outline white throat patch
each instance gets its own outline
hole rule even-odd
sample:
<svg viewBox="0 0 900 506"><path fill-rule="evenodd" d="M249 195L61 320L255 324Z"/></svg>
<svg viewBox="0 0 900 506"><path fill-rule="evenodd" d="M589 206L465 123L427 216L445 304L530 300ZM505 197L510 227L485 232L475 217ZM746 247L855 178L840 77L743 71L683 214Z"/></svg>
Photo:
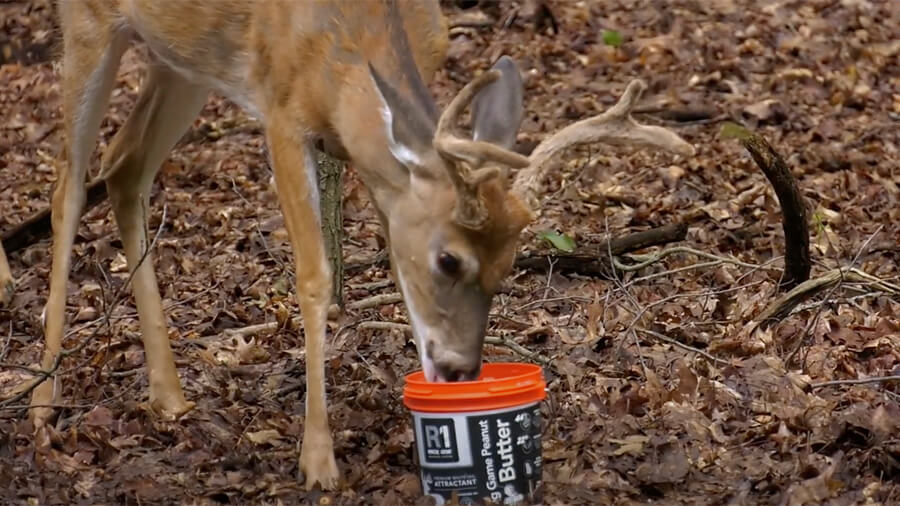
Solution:
<svg viewBox="0 0 900 506"><path fill-rule="evenodd" d="M434 329L423 322L419 316L408 290L402 274L398 268L397 276L400 286L401 293L405 301L411 324L415 341L425 377L427 381L434 382L439 381L437 371L433 360L428 357L426 346L426 338L435 333Z"/></svg>

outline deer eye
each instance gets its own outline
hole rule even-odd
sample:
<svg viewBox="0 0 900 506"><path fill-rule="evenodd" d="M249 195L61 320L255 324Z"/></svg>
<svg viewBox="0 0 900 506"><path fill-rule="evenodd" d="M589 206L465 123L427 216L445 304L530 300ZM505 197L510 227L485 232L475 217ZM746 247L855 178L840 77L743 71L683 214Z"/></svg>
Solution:
<svg viewBox="0 0 900 506"><path fill-rule="evenodd" d="M460 267L460 259L451 253L443 252L438 255L437 264L442 273L453 278L459 273Z"/></svg>

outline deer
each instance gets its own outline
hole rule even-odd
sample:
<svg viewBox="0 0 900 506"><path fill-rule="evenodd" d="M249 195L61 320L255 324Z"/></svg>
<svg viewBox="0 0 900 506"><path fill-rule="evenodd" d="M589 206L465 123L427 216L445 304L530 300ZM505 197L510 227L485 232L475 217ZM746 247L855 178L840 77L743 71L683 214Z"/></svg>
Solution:
<svg viewBox="0 0 900 506"><path fill-rule="evenodd" d="M66 163L60 167L52 199L52 261L49 292L44 311L45 344L41 366L47 371L60 354L65 320L66 287L76 230L85 201L85 178L120 60L133 41L144 42L151 57L134 108L102 155L99 177L104 180L130 272L148 373L149 407L166 421L181 418L196 405L184 396L174 359L145 228L151 184L160 166L215 89L260 120L294 262L297 300L303 320L306 384L304 430L298 464L307 488L336 489L340 477L328 420L324 364L327 315L332 281L321 235L314 147L320 145L333 155L349 161L368 191L384 232L393 275L404 300L422 368L429 381L450 382L477 379L482 363L482 348L493 296L512 269L521 233L540 212L541 181L565 148L586 143L636 144L690 156L694 147L664 127L638 124L629 113L646 86L639 79L630 83L617 104L603 113L568 126L544 139L528 157L513 150L523 113L523 81L514 61L506 55L463 87L442 112L428 90L429 79L441 68L450 40L438 0L308 1L58 0L58 11L63 38L62 73ZM49 421L63 386L56 374L33 390L30 413L36 429ZM458 122L471 107L471 135L458 132Z"/></svg>

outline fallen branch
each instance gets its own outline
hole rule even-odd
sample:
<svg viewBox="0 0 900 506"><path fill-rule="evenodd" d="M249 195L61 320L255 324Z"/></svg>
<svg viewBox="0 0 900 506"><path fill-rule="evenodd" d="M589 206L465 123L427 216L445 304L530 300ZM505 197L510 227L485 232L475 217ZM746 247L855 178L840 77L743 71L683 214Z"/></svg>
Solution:
<svg viewBox="0 0 900 506"><path fill-rule="evenodd" d="M374 267L382 268L386 269L390 267L390 262L389 255L386 250L382 250L369 258L364 260L352 262L348 262L344 269L345 274L350 275L354 275Z"/></svg>
<svg viewBox="0 0 900 506"><path fill-rule="evenodd" d="M550 254L524 255L517 258L514 267L542 272L552 268L556 271L564 273L572 273L608 279L613 275L612 270L613 264L618 269L621 264L615 262L610 258L610 254L614 257L618 255L653 246L684 240L687 232L687 224L672 224L615 238L601 244L591 251L586 251L569 254L554 253Z"/></svg>
<svg viewBox="0 0 900 506"><path fill-rule="evenodd" d="M832 386L849 385L855 385L890 382L900 381L900 375L894 375L890 376L882 376L858 379L836 380L827 381L811 384L810 388L815 389Z"/></svg>
<svg viewBox="0 0 900 506"><path fill-rule="evenodd" d="M730 257L721 256L688 247L673 247L650 254L646 255L632 255L631 258L640 262L636 264L627 265L616 262L615 266L617 270L628 271L634 271L642 269L670 255L678 253L685 253L694 255L721 263L728 263L742 267L754 269L764 268L765 266L743 262Z"/></svg>
<svg viewBox="0 0 900 506"><path fill-rule="evenodd" d="M259 334L276 330L283 327L276 321L275 321L251 325L243 327L223 330L223 335L228 338L234 338L238 337L243 338L250 337ZM300 317L296 317L291 320L291 327L297 327L301 324L302 320Z"/></svg>
<svg viewBox="0 0 900 506"><path fill-rule="evenodd" d="M660 333L648 329L640 328L636 328L637 331L651 336L655 338L683 349L699 355L708 360L714 363L722 365L728 365L731 363L726 360L717 357L707 352L681 342Z"/></svg>
<svg viewBox="0 0 900 506"><path fill-rule="evenodd" d="M645 231L637 232L602 243L596 246L572 253L549 252L525 253L519 255L515 261L515 268L544 272L550 269L550 264L557 271L607 279L612 275L611 268L612 263L609 258L609 251L614 256L653 246L682 241L686 236L687 224L671 224ZM350 263L345 267L345 273L354 274L373 267L389 268L389 259L386 253L382 252L367 260Z"/></svg>
<svg viewBox="0 0 900 506"><path fill-rule="evenodd" d="M391 293L381 294L376 295L348 304L349 309L357 310L368 309L385 305L399 303L403 301L402 295L396 291Z"/></svg>
<svg viewBox="0 0 900 506"><path fill-rule="evenodd" d="M769 324L782 319L789 314L794 307L818 293L841 282L855 282L864 283L881 291L896 296L900 296L900 286L889 283L856 268L849 269L835 269L826 273L819 277L805 281L781 296L770 304L756 319L755 327L766 328Z"/></svg>

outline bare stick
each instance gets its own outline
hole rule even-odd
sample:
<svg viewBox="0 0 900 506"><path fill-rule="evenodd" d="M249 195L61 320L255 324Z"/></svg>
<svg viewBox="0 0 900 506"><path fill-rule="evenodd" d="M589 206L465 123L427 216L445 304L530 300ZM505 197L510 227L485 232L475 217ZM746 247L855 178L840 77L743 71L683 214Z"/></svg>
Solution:
<svg viewBox="0 0 900 506"><path fill-rule="evenodd" d="M381 294L376 295L347 304L349 309L357 310L368 309L385 305L399 303L403 301L402 295L397 292L392 292L394 293Z"/></svg>
<svg viewBox="0 0 900 506"><path fill-rule="evenodd" d="M357 284L353 285L349 285L349 288L356 290L363 290L372 291L385 288L394 285L394 280L389 278L387 279L378 280L370 282Z"/></svg>
<svg viewBox="0 0 900 506"><path fill-rule="evenodd" d="M856 268L849 269L835 269L815 278L803 282L771 303L756 319L756 326L766 326L774 320L779 320L788 315L794 307L816 294L842 281L860 282L895 296L900 295L900 286L889 283Z"/></svg>
<svg viewBox="0 0 900 506"><path fill-rule="evenodd" d="M243 327L223 330L223 335L229 338L241 337L242 338L253 336L259 334L276 330L280 327L278 321L274 321ZM291 323L298 324L302 321L298 318L294 318Z"/></svg>
<svg viewBox="0 0 900 506"><path fill-rule="evenodd" d="M743 262L731 257L717 255L693 248L681 246L677 246L646 255L632 255L633 258L639 261L637 264L625 265L617 262L615 266L617 270L630 271L634 271L642 269L672 254L683 253L692 254L699 257L717 261L721 263L727 263L743 267L755 269L763 268L776 269L773 267L766 267L755 264Z"/></svg>
<svg viewBox="0 0 900 506"><path fill-rule="evenodd" d="M504 346L525 357L540 363L543 365L547 365L550 363L550 359L539 353L529 350L510 339L505 337L487 336L486 335L484 343L496 346Z"/></svg>
<svg viewBox="0 0 900 506"><path fill-rule="evenodd" d="M660 340L699 355L714 363L722 365L728 365L731 363L726 360L714 356L707 352L681 342L657 332L648 329L640 328L636 328L637 331L654 337Z"/></svg>
<svg viewBox="0 0 900 506"><path fill-rule="evenodd" d="M856 385L876 383L893 382L900 381L900 375L893 375L891 376L882 376L858 379L836 380L814 383L809 386L814 389L832 386L849 385Z"/></svg>
<svg viewBox="0 0 900 506"><path fill-rule="evenodd" d="M397 330L406 333L411 334L411 327L407 324L393 322L379 321L364 321L357 324L357 329L362 330L384 330L388 331L393 330Z"/></svg>

